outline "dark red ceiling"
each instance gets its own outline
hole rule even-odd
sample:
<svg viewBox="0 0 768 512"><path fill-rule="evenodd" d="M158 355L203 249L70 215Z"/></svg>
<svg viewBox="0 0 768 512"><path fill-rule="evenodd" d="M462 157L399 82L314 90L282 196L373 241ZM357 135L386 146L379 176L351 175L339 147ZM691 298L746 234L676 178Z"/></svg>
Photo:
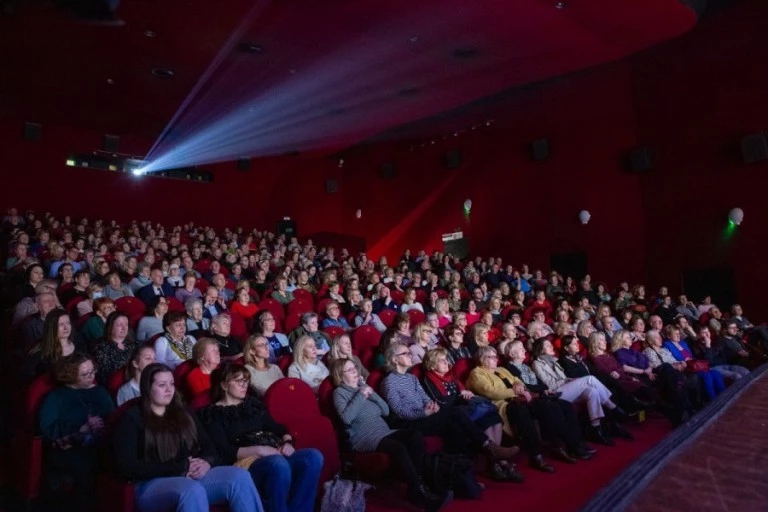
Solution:
<svg viewBox="0 0 768 512"><path fill-rule="evenodd" d="M46 1L18 0L12 13L0 16L0 113L15 118L75 125L110 133L142 135L152 140L160 133L222 48L224 58L202 90L208 98L198 104L237 109L244 97L267 102L289 91L313 109L305 124L322 126L326 137L318 137L316 145L339 148L392 127L433 115L510 87L536 81L617 59L690 30L697 16L677 0L567 0L567 7L558 10L553 0L419 0L324 0L285 0L262 3L242 0L123 0L117 13L126 24L116 27L82 25ZM264 46L261 54L247 55L227 47L227 42L251 41ZM172 68L176 75L170 79L156 78L150 71L158 67ZM230 37L245 20L242 36ZM304 125L300 137L312 136Z"/></svg>

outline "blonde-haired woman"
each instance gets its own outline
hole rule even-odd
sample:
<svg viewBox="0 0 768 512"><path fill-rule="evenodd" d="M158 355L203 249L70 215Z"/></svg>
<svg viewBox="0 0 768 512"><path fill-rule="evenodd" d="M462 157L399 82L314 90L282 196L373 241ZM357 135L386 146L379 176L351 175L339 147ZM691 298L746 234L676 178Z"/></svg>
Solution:
<svg viewBox="0 0 768 512"><path fill-rule="evenodd" d="M414 330L413 338L415 342L408 347L411 354L412 365L416 365L421 363L430 347L430 336L433 332L431 324L426 323L419 323Z"/></svg>
<svg viewBox="0 0 768 512"><path fill-rule="evenodd" d="M450 362L446 348L438 347L428 352L424 360L424 365L426 372L422 381L423 387L429 396L443 408L450 407L463 407L471 411L474 403L483 402L489 406L487 411L472 413L470 417L475 424L484 430L485 435L493 442L500 445L502 440L502 421L495 407L490 407L490 403L484 398L477 397L452 375ZM494 480L522 482L524 477L515 469L514 465L505 460L497 461L489 460L486 470L487 475Z"/></svg>
<svg viewBox="0 0 768 512"><path fill-rule="evenodd" d="M563 399L574 403L585 403L587 407L591 425L590 436L593 441L601 444L610 445L614 444L609 435L602 429L601 422L606 415L605 410L611 411L611 419L609 425L614 433L629 440L632 436L618 425L615 420L626 418L626 414L611 400L611 392L599 380L592 376L571 379L567 378L563 369L557 361L552 343L546 339L541 339L534 342L531 354L532 368L541 382L547 385L550 390L560 392Z"/></svg>
<svg viewBox="0 0 768 512"><path fill-rule="evenodd" d="M305 382L317 393L319 387L322 382L329 374L329 370L325 365L318 357L318 350L312 337L307 335L299 337L294 346L293 362L288 369L287 376L300 379Z"/></svg>
<svg viewBox="0 0 768 512"><path fill-rule="evenodd" d="M282 371L277 364L272 364L269 362L270 356L270 349L269 342L265 336L257 333L250 336L247 341L244 350L244 354L245 366L250 375L250 388L260 396L263 396L271 385L278 380L284 378Z"/></svg>
<svg viewBox="0 0 768 512"><path fill-rule="evenodd" d="M368 371L363 365L361 361L357 356L353 354L351 340L349 335L345 333L337 335L332 341L328 359L328 367L330 367L333 362L340 359L344 359L352 361L355 365L358 373L363 379L367 379L369 375Z"/></svg>
<svg viewBox="0 0 768 512"><path fill-rule="evenodd" d="M642 378L626 371L612 353L624 348L631 347L632 341L628 331L621 330L612 337L610 353L607 349L607 342L605 334L601 332L595 332L590 335L588 343L590 358L596 371L600 374L606 376L609 381L606 385L611 389L620 404L625 406L636 407L645 405L629 398L635 395L653 401L655 397L654 390L647 385Z"/></svg>
<svg viewBox="0 0 768 512"><path fill-rule="evenodd" d="M528 405L533 400L533 396L527 391L523 382L514 376L505 368L498 366L498 356L496 351L492 346L478 347L477 354L478 366L472 370L466 383L467 388L480 396L490 399L497 408L503 421L504 429L508 434L516 433L520 437L522 447L528 454L530 466L543 472L554 473L554 467L548 464L542 456L542 441L530 412Z"/></svg>
<svg viewBox="0 0 768 512"><path fill-rule="evenodd" d="M438 315L438 327L443 328L452 323L453 319L451 315L450 310L448 299L441 298L436 301L435 306L435 310Z"/></svg>
<svg viewBox="0 0 768 512"><path fill-rule="evenodd" d="M465 344L473 357L477 354L479 348L489 346L489 335L490 327L483 323L479 322L471 326L467 335Z"/></svg>

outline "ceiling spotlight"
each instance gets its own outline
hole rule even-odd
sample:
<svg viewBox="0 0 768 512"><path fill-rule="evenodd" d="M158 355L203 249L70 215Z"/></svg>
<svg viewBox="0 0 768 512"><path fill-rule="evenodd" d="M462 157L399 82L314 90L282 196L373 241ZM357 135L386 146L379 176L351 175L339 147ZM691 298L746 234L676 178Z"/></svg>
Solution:
<svg viewBox="0 0 768 512"><path fill-rule="evenodd" d="M135 176L140 176L144 174L145 173L144 169L134 169L131 173Z"/></svg>
<svg viewBox="0 0 768 512"><path fill-rule="evenodd" d="M411 37L410 36L409 41L411 43L415 43L419 41L419 36L417 35L415 35Z"/></svg>
<svg viewBox="0 0 768 512"><path fill-rule="evenodd" d="M559 0L555 3L555 7L558 9L564 9L566 6L567 8L567 2L566 2L563 0Z"/></svg>
<svg viewBox="0 0 768 512"><path fill-rule="evenodd" d="M264 49L262 45L256 43L246 42L242 42L239 46L240 51L247 53L255 54L259 54L263 53Z"/></svg>
<svg viewBox="0 0 768 512"><path fill-rule="evenodd" d="M340 158L338 162L338 166L339 168L343 168L345 162L343 158Z"/></svg>
<svg viewBox="0 0 768 512"><path fill-rule="evenodd" d="M456 137L458 137L459 133L457 130L456 132L454 132L453 136Z"/></svg>
<svg viewBox="0 0 768 512"><path fill-rule="evenodd" d="M106 80L107 84L112 85L114 85L116 83L114 79L110 78L107 78Z"/></svg>
<svg viewBox="0 0 768 512"><path fill-rule="evenodd" d="M151 72L155 77L162 78L166 79L171 78L175 75L174 71L169 68L154 68Z"/></svg>
<svg viewBox="0 0 768 512"><path fill-rule="evenodd" d="M152 30L147 30L143 32L146 37L152 38L156 37L156 32Z"/></svg>

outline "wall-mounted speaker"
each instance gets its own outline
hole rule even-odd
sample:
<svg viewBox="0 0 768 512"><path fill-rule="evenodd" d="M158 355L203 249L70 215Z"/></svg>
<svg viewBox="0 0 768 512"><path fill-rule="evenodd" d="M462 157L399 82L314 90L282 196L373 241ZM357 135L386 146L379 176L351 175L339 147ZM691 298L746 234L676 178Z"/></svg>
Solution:
<svg viewBox="0 0 768 512"><path fill-rule="evenodd" d="M23 140L33 142L40 141L42 137L42 128L41 124L37 123L29 122L24 123Z"/></svg>
<svg viewBox="0 0 768 512"><path fill-rule="evenodd" d="M290 239L290 237L297 236L297 225L295 221L289 218L285 218L277 222L277 235L286 235L287 238Z"/></svg>
<svg viewBox="0 0 768 512"><path fill-rule="evenodd" d="M120 137L114 135L104 134L102 142L102 150L106 152L112 153L116 153L119 151L119 147Z"/></svg>
<svg viewBox="0 0 768 512"><path fill-rule="evenodd" d="M386 162L381 165L380 170L380 178L386 180L394 179L396 176L396 164L393 162Z"/></svg>
<svg viewBox="0 0 768 512"><path fill-rule="evenodd" d="M326 181L326 194L333 194L338 192L338 181L335 179L329 179L327 180Z"/></svg>
<svg viewBox="0 0 768 512"><path fill-rule="evenodd" d="M748 164L768 160L768 134L761 132L744 137L741 141L741 149L744 162Z"/></svg>
<svg viewBox="0 0 768 512"><path fill-rule="evenodd" d="M460 150L454 150L445 153L442 155L441 160L444 167L448 169L456 169L462 166L463 162L463 156Z"/></svg>
<svg viewBox="0 0 768 512"><path fill-rule="evenodd" d="M642 147L631 150L628 155L627 166L629 171L633 173L641 173L649 171L653 169L653 155L651 149L646 147Z"/></svg>
<svg viewBox="0 0 768 512"><path fill-rule="evenodd" d="M542 138L533 141L530 146L531 156L534 161L542 161L550 158L551 154L550 147L550 143L548 139Z"/></svg>
<svg viewBox="0 0 768 512"><path fill-rule="evenodd" d="M243 172L247 172L251 170L252 162L253 161L249 158L239 158L237 161L237 170Z"/></svg>

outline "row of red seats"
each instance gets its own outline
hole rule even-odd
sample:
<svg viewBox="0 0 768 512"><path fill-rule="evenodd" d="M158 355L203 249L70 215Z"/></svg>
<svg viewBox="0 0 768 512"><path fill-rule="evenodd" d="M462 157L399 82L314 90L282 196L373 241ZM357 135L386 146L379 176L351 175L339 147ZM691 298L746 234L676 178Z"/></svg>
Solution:
<svg viewBox="0 0 768 512"><path fill-rule="evenodd" d="M321 414L314 392L307 384L298 379L287 378L278 381L270 387L264 398L265 404L273 417L288 428L295 441L296 448L316 448L324 454L324 464L320 484L330 479L339 471L341 466L336 435L330 420ZM43 438L38 435L37 418L39 409L45 397L56 385L52 375L47 374L34 379L27 392L21 424L16 428L11 442L17 488L24 500L29 503L38 497L43 473ZM97 487L100 510L118 510L126 512L133 512L135 489L132 483L118 478L111 472L101 473L98 478ZM106 432L105 447L111 446L110 435L121 415L137 401L132 400L119 407L109 419ZM210 403L210 394L202 393L190 401L190 409L194 412ZM179 375L192 367L186 367L174 374ZM113 395L117 392L110 381L110 391ZM108 455L102 462L109 465Z"/></svg>

